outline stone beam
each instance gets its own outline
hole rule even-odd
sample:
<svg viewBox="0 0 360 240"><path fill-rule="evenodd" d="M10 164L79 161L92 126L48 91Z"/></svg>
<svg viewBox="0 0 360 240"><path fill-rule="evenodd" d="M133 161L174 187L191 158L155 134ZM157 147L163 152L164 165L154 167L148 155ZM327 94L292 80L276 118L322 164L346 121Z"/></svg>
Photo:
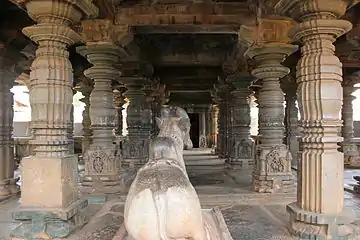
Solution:
<svg viewBox="0 0 360 240"><path fill-rule="evenodd" d="M212 84L202 85L193 85L167 84L167 90L171 92L209 92L209 91L213 86Z"/></svg>
<svg viewBox="0 0 360 240"><path fill-rule="evenodd" d="M87 45L96 43L97 44L106 43L111 42L115 44L120 44L121 46L125 46L129 44L133 41L133 34L130 30L129 25L114 25L112 21L107 19L94 19L92 20L85 20L81 22L81 26L80 31L84 41Z"/></svg>
<svg viewBox="0 0 360 240"><path fill-rule="evenodd" d="M115 18L115 24L136 25L164 25L193 24L213 24L226 25L233 24L237 25L248 24L255 24L255 18L248 8L248 4L243 2L218 2L214 3L200 2L195 3L190 2L188 3L160 4L149 5L151 4L138 4L130 6L119 6Z"/></svg>
<svg viewBox="0 0 360 240"><path fill-rule="evenodd" d="M165 55L161 56L157 59L154 59L153 64L159 66L216 66L221 66L222 62L223 62L224 56L220 55L221 56L210 54L212 53L200 53L192 55L190 54L182 54L178 53L180 54Z"/></svg>
<svg viewBox="0 0 360 240"><path fill-rule="evenodd" d="M179 34L177 33L186 34L232 34L237 33L239 29L239 25L231 24L227 25L211 24L193 25L179 24L174 25L154 25L142 25L133 27L133 31L138 34Z"/></svg>

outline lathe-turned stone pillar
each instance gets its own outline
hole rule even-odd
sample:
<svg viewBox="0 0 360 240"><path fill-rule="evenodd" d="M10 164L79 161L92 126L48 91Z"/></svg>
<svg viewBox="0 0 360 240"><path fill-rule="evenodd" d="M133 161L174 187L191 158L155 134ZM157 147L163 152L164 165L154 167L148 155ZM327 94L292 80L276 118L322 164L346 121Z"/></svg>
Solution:
<svg viewBox="0 0 360 240"><path fill-rule="evenodd" d="M228 157L228 137L229 139L228 131L229 119L227 119L231 116L229 113L229 106L228 108L229 102L229 97L228 86L226 85L222 85L217 89L215 91L215 100L218 104L218 108L219 110L218 115L218 119L217 127L218 125L217 146L217 153L221 159L227 159Z"/></svg>
<svg viewBox="0 0 360 240"><path fill-rule="evenodd" d="M213 104L212 106L211 113L211 130L210 134L211 138L211 143L212 143L211 147L214 151L216 150L217 142L218 129L217 126L218 121L219 109L217 104Z"/></svg>
<svg viewBox="0 0 360 240"><path fill-rule="evenodd" d="M345 76L343 83L343 94L342 117L343 122L342 131L342 135L343 139L342 148L344 155L344 164L349 165L353 167L360 167L360 158L358 148L354 140L354 136L353 113L353 106L352 102L357 98L351 94L357 89L353 85L360 82L360 72L356 72L350 76Z"/></svg>
<svg viewBox="0 0 360 240"><path fill-rule="evenodd" d="M13 128L13 117L14 113L13 108L13 95L10 90L13 86L15 78L15 74L10 72L10 67L7 63L7 58L10 56L5 56L6 48L1 42L0 47L0 110L1 108L0 115L0 201L4 200L11 196L12 190L16 190L14 183L14 179L15 161L13 148L14 144L12 136Z"/></svg>
<svg viewBox="0 0 360 240"><path fill-rule="evenodd" d="M102 43L89 43L85 46L77 47L77 52L88 59L88 61L94 66L84 71L84 75L94 80L94 87L90 96L90 114L92 135L92 142L84 158L85 164L85 174L82 181L82 191L92 193L113 193L121 190L120 181L120 170L119 161L116 155L116 147L113 143L114 141L113 130L115 126L115 109L113 103L113 98L112 81L117 80L120 76L120 71L115 68L114 64L118 63L119 59L122 55L122 49L115 44L110 42ZM101 24L103 20L90 21L83 21L83 28L93 25Z"/></svg>
<svg viewBox="0 0 360 240"><path fill-rule="evenodd" d="M227 154L226 144L227 138L227 134L226 130L227 124L227 101L224 99L219 99L218 102L219 110L218 117L218 121L217 125L218 125L217 145L217 153L221 159L222 159L226 158Z"/></svg>
<svg viewBox="0 0 360 240"><path fill-rule="evenodd" d="M208 123L206 121L206 109L204 108L200 108L199 115L199 126L200 130L199 139L199 147L202 148L207 148L207 139L206 128Z"/></svg>
<svg viewBox="0 0 360 240"><path fill-rule="evenodd" d="M115 135L118 136L122 136L123 132L122 133L123 127L123 117L122 112L124 108L123 107L124 104L126 103L125 98L123 95L123 91L119 90L120 89L116 89L112 92L114 93L114 97L115 115Z"/></svg>
<svg viewBox="0 0 360 240"><path fill-rule="evenodd" d="M21 165L22 191L19 211L14 214L15 219L25 221L10 233L12 238L21 239L35 239L40 236L45 239L66 238L74 228L73 224L80 224L78 215L79 208L86 206L86 200L78 200L77 182L78 178L77 163L77 157L69 152L68 126L72 102L72 96L73 70L69 58L68 46L81 41L81 36L71 29L70 24L79 22L82 16L88 17L97 14L98 9L88 1L66 1L46 0L42 1L28 0L16 0L28 13L38 24L23 29L23 33L38 44L38 48L36 52L36 57L32 64L30 76L30 102L32 110L31 124L34 134L31 144L35 146L34 155L23 158Z"/></svg>
<svg viewBox="0 0 360 240"><path fill-rule="evenodd" d="M129 104L127 108L127 126L128 134L127 138L124 142L123 149L124 159L129 162L129 166L133 167L137 164L143 164L147 161L148 155L148 149L150 137L151 123L151 118L152 118L150 106L146 100L146 96L144 90L144 86L149 82L145 77L139 76L125 77L131 75L128 73L129 75L126 74L125 76L121 77L121 81L126 85L127 91L125 91L124 96L129 99Z"/></svg>
<svg viewBox="0 0 360 240"><path fill-rule="evenodd" d="M233 115L231 133L232 131L232 144L230 147L230 165L238 165L242 167L246 167L254 164L253 157L253 142L250 135L250 111L249 100L250 90L248 89L249 81L249 77L241 77L233 76L230 81L236 89L230 93L233 95Z"/></svg>
<svg viewBox="0 0 360 240"><path fill-rule="evenodd" d="M283 14L290 15L301 22L293 28L290 34L292 38L304 44L301 49L302 56L297 65L297 92L301 118L300 122L303 130L300 142L300 149L298 167L298 195L297 202L286 206L290 216L290 230L297 237L308 239L353 239L354 227L347 225L354 220L344 214L343 210L344 202L344 161L343 153L339 152L337 143L343 141L339 134L342 123L341 114L343 91L341 84L342 80L342 64L334 53L335 49L333 43L337 37L342 35L351 29L351 23L345 20L338 20L345 12L347 7L347 1L336 0L324 1L299 1L287 0L281 3L278 10Z"/></svg>
<svg viewBox="0 0 360 240"><path fill-rule="evenodd" d="M288 87L286 93L285 97L286 105L285 111L286 131L286 143L292 156L292 166L297 166L297 156L299 149L299 145L298 138L300 134L299 128L298 117L298 109L296 105L296 88L295 89L289 88ZM296 83L292 81L292 84L296 87Z"/></svg>
<svg viewBox="0 0 360 240"><path fill-rule="evenodd" d="M298 47L288 44L265 44L258 47L253 47L248 53L250 57L254 59L256 66L250 74L262 80L262 86L259 95L259 145L256 146L255 165L253 173L253 186L255 191L262 192L287 192L292 190L293 184L293 179L291 169L291 155L286 145L283 144L284 132L284 98L283 93L280 87L280 79L289 73L289 69L281 64L285 57L293 53Z"/></svg>
<svg viewBox="0 0 360 240"><path fill-rule="evenodd" d="M79 100L85 104L82 114L83 119L82 120L82 153L83 157L85 156L87 152L90 147L92 140L91 120L90 115L90 95L93 89L93 87L92 80L86 80L82 80L82 81L79 89L84 97Z"/></svg>
<svg viewBox="0 0 360 240"><path fill-rule="evenodd" d="M69 150L70 154L74 154L75 150L74 135L74 114L73 97L72 99L72 103L70 113L70 117L68 125L68 130ZM77 92L77 91L73 89L72 91L73 95L74 96Z"/></svg>

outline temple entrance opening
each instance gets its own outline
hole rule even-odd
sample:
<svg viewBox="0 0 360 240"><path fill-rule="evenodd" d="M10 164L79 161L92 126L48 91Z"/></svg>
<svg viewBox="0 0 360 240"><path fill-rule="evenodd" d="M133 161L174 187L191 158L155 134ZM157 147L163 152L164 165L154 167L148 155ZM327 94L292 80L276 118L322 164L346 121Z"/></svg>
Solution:
<svg viewBox="0 0 360 240"><path fill-rule="evenodd" d="M191 124L190 137L193 143L193 148L199 148L199 139L200 135L199 130L199 114L197 113L189 113L189 116Z"/></svg>

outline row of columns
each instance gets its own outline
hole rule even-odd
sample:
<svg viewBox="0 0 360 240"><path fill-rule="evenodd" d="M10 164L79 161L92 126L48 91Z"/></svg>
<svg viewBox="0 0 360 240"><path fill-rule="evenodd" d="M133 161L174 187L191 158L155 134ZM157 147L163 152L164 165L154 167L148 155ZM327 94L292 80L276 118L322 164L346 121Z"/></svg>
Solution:
<svg viewBox="0 0 360 240"><path fill-rule="evenodd" d="M340 60L334 55L334 39L351 29L351 24L344 20L337 20L345 11L344 1L334 1L333 6L321 1L316 5L306 5L307 1L292 1L282 5L287 7L283 13L299 14L293 17L301 22L292 29L292 37L303 44L302 57L298 63L297 78L298 87L297 94L301 116L302 135L300 139L301 147L298 162L298 202L289 205L288 210L291 216L291 230L297 236L310 238L317 236L347 237L352 234L351 229L347 228L343 232L344 225L351 223L351 219L343 218L343 153L337 152L337 145L342 139L339 135L341 124L340 114L342 103L342 73ZM86 203L78 198L77 189L77 158L70 150L69 127L72 98L72 67L68 57L67 47L82 40L81 36L72 30L70 24L79 22L82 16L95 16L98 10L88 2L48 1L26 1L26 9L38 24L24 29L24 33L39 44L31 71L30 102L33 109L31 127L35 133L32 142L36 147L32 156L23 159L23 187L20 211L14 217L24 220L29 219L53 226L45 229L45 234L52 237L63 237L69 234L72 219ZM271 192L279 189L286 190L291 181L291 155L287 147L283 144L284 126L283 94L280 89L279 79L289 73L289 69L280 64L295 48L281 40L279 45L262 43L247 53L256 62L252 74L261 80L262 86L259 95L259 143L256 147L254 172L253 177L255 190L262 192ZM84 179L92 187L99 183L104 187L118 191L118 163L116 159L112 136L115 112L113 105L111 81L121 76L114 65L121 57L121 51L110 38L105 41L88 41L93 43L77 49L93 66L84 73L94 81L94 88L90 96L90 117L93 137L86 154L87 162ZM140 124L150 125L151 115L144 109L149 109L143 89L147 79L132 76L120 78L127 88L125 95L130 101L128 112L129 134L139 137L127 141L129 151L123 154L128 157L139 155L139 148L146 147L151 127L138 129ZM236 145L248 126L241 127L240 123L232 119L240 109L228 110L236 106L229 104L224 95L229 94L227 89L219 100L219 153L222 157L237 156L233 153L228 153L229 145ZM23 238L39 234L29 221L13 231L13 237ZM1 147L2 153L8 151L11 141L7 138L10 134L3 129L2 133L6 132ZM2 171L4 182L1 189L7 189L8 171ZM236 98L243 94L241 85L232 93ZM11 104L9 95L1 104ZM241 129L235 132L229 132L230 126ZM10 125L8 120L2 120L2 127ZM89 26L83 25L84 31L89 30ZM57 231L64 224L69 226Z"/></svg>

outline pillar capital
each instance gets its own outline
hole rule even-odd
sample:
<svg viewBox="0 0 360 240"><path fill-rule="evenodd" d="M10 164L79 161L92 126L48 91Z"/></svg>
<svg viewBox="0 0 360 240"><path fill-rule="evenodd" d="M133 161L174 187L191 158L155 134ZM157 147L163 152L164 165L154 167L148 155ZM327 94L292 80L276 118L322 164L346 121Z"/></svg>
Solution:
<svg viewBox="0 0 360 240"><path fill-rule="evenodd" d="M297 20L302 18L306 16L307 18L312 19L317 19L325 17L338 18L342 16L345 12L348 7L353 5L354 0L331 0L327 1L323 0L279 0L275 6L275 11L281 15L288 16L293 18Z"/></svg>
<svg viewBox="0 0 360 240"><path fill-rule="evenodd" d="M290 55L295 52L298 48L297 46L289 44L268 44L260 46L256 46L252 48L248 51L247 55L254 60L256 67L251 71L252 75L260 79L269 78L281 78L285 76L290 72L289 68L281 65L280 63L284 61L286 57Z"/></svg>
<svg viewBox="0 0 360 240"><path fill-rule="evenodd" d="M82 0L78 1L68 0L47 0L43 1L35 0L10 0L14 3L23 7L27 9L29 16L35 21L39 23L49 23L69 25L69 26L79 22L83 18L92 18L98 15L99 10L92 2L92 0Z"/></svg>
<svg viewBox="0 0 360 240"><path fill-rule="evenodd" d="M117 44L123 41L125 37L132 37L132 34L129 34L129 26L125 25L114 25L112 20L105 19L94 19L90 20L83 20L81 23L81 34L83 38L87 45L112 43Z"/></svg>

